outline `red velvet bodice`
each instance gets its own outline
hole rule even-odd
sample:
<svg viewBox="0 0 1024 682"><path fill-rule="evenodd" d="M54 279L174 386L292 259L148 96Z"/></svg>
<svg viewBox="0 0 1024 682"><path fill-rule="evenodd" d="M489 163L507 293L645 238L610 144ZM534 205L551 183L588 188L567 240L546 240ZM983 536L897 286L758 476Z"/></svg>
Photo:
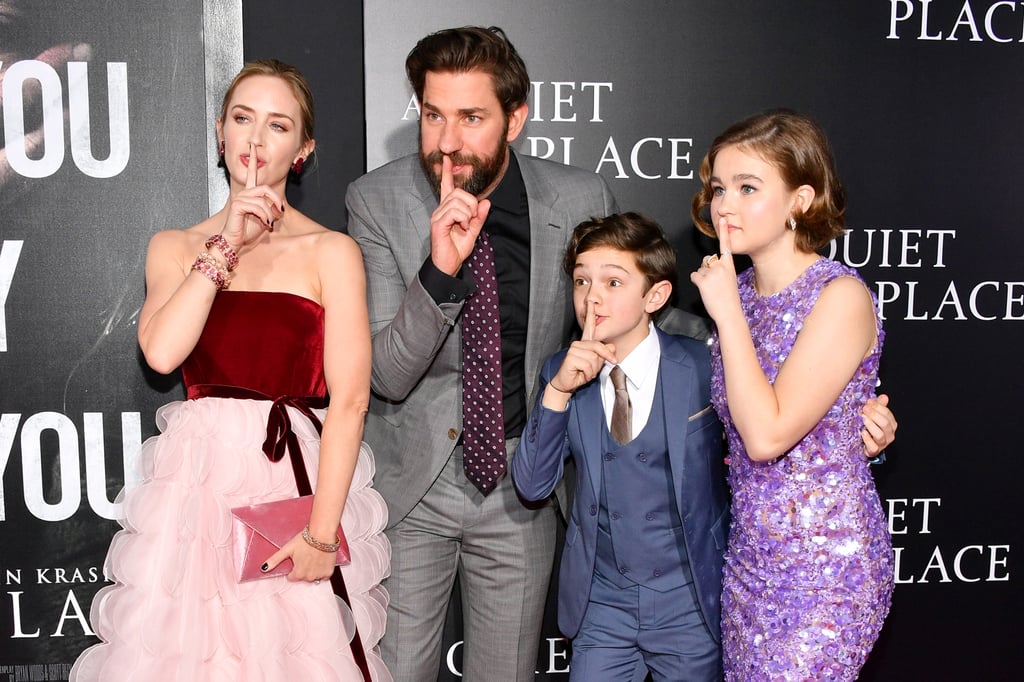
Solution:
<svg viewBox="0 0 1024 682"><path fill-rule="evenodd" d="M319 304L309 299L289 293L223 290L216 296L203 332L194 350L182 365L182 374L186 387L209 384L240 387L271 396L326 396L327 390L323 365L324 341L324 310Z"/></svg>

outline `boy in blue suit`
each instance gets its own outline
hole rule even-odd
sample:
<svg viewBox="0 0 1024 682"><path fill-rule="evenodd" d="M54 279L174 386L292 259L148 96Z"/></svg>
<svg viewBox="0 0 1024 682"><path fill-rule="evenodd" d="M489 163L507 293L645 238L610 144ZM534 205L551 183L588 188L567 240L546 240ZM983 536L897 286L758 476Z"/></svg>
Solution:
<svg viewBox="0 0 1024 682"><path fill-rule="evenodd" d="M669 302L676 278L675 253L657 224L633 212L583 222L576 228L563 263L573 282L573 302L583 337L547 360L542 370L540 395L510 465L515 484L524 499L547 499L561 479L565 458L573 457L577 470L574 499L561 562L558 608L559 627L573 642L570 680L641 679L648 670L655 680L721 680L720 623L721 575L729 515L724 476L722 429L710 402L710 366L707 345L687 337L666 334L656 329L651 319Z"/></svg>

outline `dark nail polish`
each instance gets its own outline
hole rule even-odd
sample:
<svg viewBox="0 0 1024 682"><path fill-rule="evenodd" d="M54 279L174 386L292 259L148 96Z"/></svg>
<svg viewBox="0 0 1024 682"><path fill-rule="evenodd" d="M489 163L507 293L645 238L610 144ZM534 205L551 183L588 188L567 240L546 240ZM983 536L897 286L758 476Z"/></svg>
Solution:
<svg viewBox="0 0 1024 682"><path fill-rule="evenodd" d="M265 572L269 570L269 565L268 563L264 563L261 567L261 571Z"/></svg>

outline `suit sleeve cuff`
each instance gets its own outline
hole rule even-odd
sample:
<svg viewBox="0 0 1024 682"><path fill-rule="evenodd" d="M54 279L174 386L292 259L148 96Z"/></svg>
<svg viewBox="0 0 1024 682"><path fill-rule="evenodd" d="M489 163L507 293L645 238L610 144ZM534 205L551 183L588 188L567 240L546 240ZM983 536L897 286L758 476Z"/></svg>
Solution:
<svg viewBox="0 0 1024 682"><path fill-rule="evenodd" d="M438 306L448 303L462 303L475 289L475 285L458 277L450 276L438 269L428 256L419 271L419 278L423 287Z"/></svg>

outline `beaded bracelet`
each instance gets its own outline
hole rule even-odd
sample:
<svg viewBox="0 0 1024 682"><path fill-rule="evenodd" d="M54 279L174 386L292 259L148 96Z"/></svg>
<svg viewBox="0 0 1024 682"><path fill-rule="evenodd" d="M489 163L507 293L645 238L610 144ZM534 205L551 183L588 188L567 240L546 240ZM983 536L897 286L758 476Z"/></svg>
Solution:
<svg viewBox="0 0 1024 682"><path fill-rule="evenodd" d="M239 262L239 258L236 251L221 234L216 234L206 239L205 246L208 250L212 246L216 246L224 256L227 263L227 268L228 272L233 271L237 266Z"/></svg>
<svg viewBox="0 0 1024 682"><path fill-rule="evenodd" d="M304 541L312 547L326 553L336 553L340 547L341 541L341 537L336 535L334 544L320 541L313 537L310 533L308 524L302 531L302 537Z"/></svg>
<svg viewBox="0 0 1024 682"><path fill-rule="evenodd" d="M217 289L220 290L228 288L230 279L223 265L218 262L216 258L207 253L199 253L192 265L192 269L200 273L213 282Z"/></svg>

